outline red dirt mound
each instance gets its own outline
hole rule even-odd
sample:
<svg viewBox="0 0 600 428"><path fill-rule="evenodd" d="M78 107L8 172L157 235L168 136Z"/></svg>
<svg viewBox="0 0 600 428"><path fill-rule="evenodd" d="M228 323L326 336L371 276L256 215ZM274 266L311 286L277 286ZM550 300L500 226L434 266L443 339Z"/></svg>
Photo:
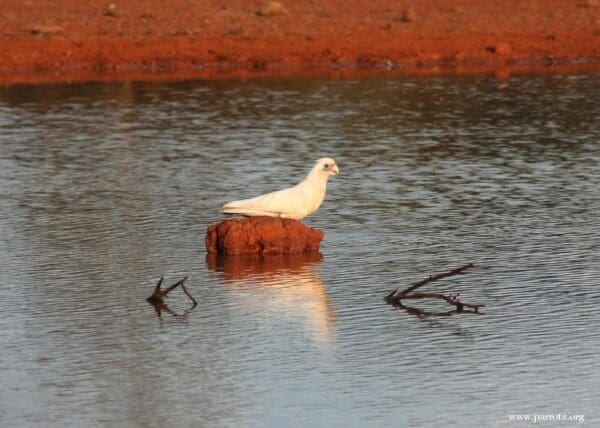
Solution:
<svg viewBox="0 0 600 428"><path fill-rule="evenodd" d="M285 254L317 251L324 236L323 232L309 227L297 220L291 219L257 216L255 217L228 219L216 225L210 225L207 230L205 241L207 252L213 254Z"/></svg>

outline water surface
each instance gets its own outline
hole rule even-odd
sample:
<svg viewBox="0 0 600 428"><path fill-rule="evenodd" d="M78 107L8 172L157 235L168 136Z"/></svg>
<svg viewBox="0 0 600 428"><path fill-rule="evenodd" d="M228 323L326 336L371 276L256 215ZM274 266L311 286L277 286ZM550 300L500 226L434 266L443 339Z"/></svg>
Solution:
<svg viewBox="0 0 600 428"><path fill-rule="evenodd" d="M599 250L600 76L519 77L503 83L487 76L338 80L285 80L19 87L0 89L0 303L4 311L0 319L0 426L77 426L512 426L508 414L581 414L590 426L600 422ZM206 226L218 220L220 204L287 186L301 179L317 157L334 156L343 174L332 179L324 206L304 222L326 232L320 255L222 260L206 258L203 243ZM382 302L390 290L469 262L477 266L467 274L429 285L428 291L459 292L466 302L487 304L484 314L418 318ZM185 316L157 315L145 300L162 274L168 283L188 275L188 288L200 304ZM184 294L176 290L168 300L170 310L182 315L190 305ZM447 310L441 303L424 303L427 310Z"/></svg>

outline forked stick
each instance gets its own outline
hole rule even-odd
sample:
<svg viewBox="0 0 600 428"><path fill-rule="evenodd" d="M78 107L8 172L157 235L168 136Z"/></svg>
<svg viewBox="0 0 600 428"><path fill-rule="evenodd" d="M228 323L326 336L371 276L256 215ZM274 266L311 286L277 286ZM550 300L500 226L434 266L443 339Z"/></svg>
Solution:
<svg viewBox="0 0 600 428"><path fill-rule="evenodd" d="M184 285L184 282L189 278L186 276L170 286L164 290L161 290L161 287L164 277L160 278L155 287L153 294L147 298L147 301L152 304L159 304L163 303L163 298L167 298L169 293L177 287L180 286L186 295L190 298L193 303L192 309L197 305L197 301L193 298Z"/></svg>
<svg viewBox="0 0 600 428"><path fill-rule="evenodd" d="M479 308L486 306L482 304L476 304L464 303L459 300L459 294L447 295L440 293L433 293L413 292L417 289L431 282L448 277L462 274L467 270L475 266L471 262L453 270L429 277L412 285L399 293L397 288L387 295L385 301L399 307L408 308L400 302L404 299L411 299L434 298L445 300L448 303L455 306L457 313L463 312L465 308L470 308L475 313L479 313Z"/></svg>

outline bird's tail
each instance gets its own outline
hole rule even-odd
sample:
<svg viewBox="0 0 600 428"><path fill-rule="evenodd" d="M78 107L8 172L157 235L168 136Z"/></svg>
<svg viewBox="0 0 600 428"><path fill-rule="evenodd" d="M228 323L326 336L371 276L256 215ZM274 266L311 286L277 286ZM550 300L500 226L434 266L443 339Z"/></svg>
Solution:
<svg viewBox="0 0 600 428"><path fill-rule="evenodd" d="M252 216L264 216L277 217L281 217L281 213L277 212L268 211L255 209L245 208L241 207L231 206L231 204L225 204L222 209L221 212L225 214L235 215Z"/></svg>

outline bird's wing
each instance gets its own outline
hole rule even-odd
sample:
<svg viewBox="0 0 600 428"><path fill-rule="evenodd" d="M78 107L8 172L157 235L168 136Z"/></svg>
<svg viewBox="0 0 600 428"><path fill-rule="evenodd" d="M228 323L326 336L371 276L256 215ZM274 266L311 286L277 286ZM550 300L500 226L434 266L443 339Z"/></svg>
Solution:
<svg viewBox="0 0 600 428"><path fill-rule="evenodd" d="M223 206L222 212L232 214L261 215L287 217L294 217L301 214L307 210L311 203L309 195L302 190L296 187L290 188L243 200L229 202Z"/></svg>

